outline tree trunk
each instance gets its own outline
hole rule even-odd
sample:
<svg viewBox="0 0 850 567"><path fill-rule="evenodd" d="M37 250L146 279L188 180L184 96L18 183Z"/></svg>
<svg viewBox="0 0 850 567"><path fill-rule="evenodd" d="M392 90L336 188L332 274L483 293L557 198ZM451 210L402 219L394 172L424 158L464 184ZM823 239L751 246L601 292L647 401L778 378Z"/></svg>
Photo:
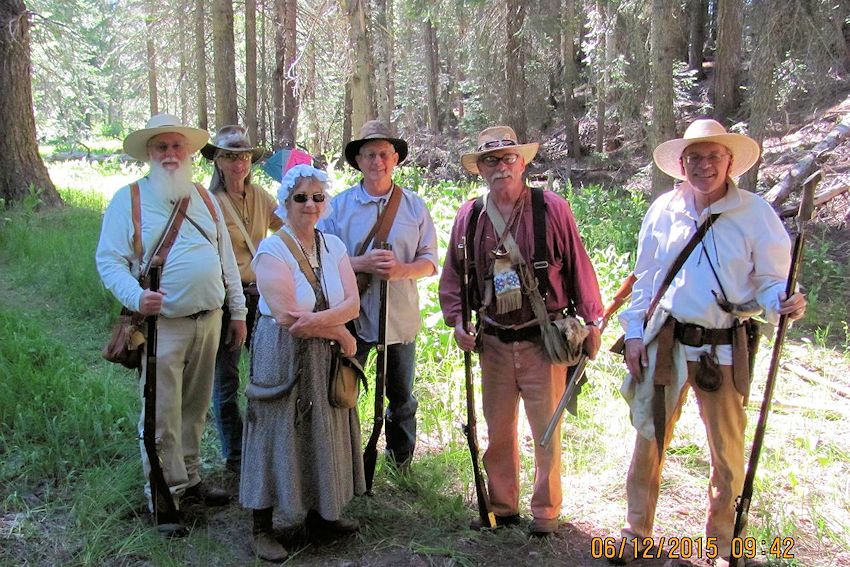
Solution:
<svg viewBox="0 0 850 567"><path fill-rule="evenodd" d="M29 23L27 8L21 0L7 0L0 3L0 59L3 63L0 68L0 124L4 125L4 132L0 139L0 196L7 204L18 203L30 194L31 189L37 192L42 206L60 206L62 201L49 177L48 172L38 152L32 97Z"/></svg>
<svg viewBox="0 0 850 567"><path fill-rule="evenodd" d="M423 39L425 47L427 63L427 103L430 131L434 134L440 133L441 128L438 100L440 99L440 74L438 54L438 47L436 31L432 24L431 17L427 16L423 23Z"/></svg>
<svg viewBox="0 0 850 567"><path fill-rule="evenodd" d="M596 0L596 9L598 18L597 27L597 45L595 50L598 58L596 84L596 129L595 146L598 153L604 153L605 120L606 110L606 98L608 73L607 46L607 28L609 24L608 17L604 0Z"/></svg>
<svg viewBox="0 0 850 567"><path fill-rule="evenodd" d="M234 18L232 0L215 0L213 6L213 42L215 63L214 68L216 130L226 125L238 123L237 96L235 69Z"/></svg>
<svg viewBox="0 0 850 567"><path fill-rule="evenodd" d="M706 0L689 0L689 43L688 58L689 70L697 72L697 78L700 79L704 78L703 64L705 37Z"/></svg>
<svg viewBox="0 0 850 567"><path fill-rule="evenodd" d="M245 127L253 143L258 143L257 111L257 45L256 22L257 9L256 0L245 0L245 36L246 92L245 115Z"/></svg>
<svg viewBox="0 0 850 567"><path fill-rule="evenodd" d="M188 124L188 105L189 105L187 89L188 73L188 37L189 33L187 28L186 17L188 10L188 0L181 0L178 4L178 25L180 40L178 90L178 106L180 110L180 120L182 124Z"/></svg>
<svg viewBox="0 0 850 567"><path fill-rule="evenodd" d="M296 138L296 128L298 108L295 95L296 81L295 71L296 47L296 18L297 4L296 0L276 0L276 26L275 43L276 65L274 73L273 92L275 124L275 148L289 148L294 147Z"/></svg>
<svg viewBox="0 0 850 567"><path fill-rule="evenodd" d="M651 72L652 124L649 138L651 146L650 152L661 143L672 138L675 134L673 110L673 50L670 44L670 28L673 24L672 11L672 0L652 0L651 37ZM671 187L671 179L653 164L652 183L652 200Z"/></svg>
<svg viewBox="0 0 850 567"><path fill-rule="evenodd" d="M208 113L207 90L206 53L204 0L195 0L195 68L197 95L198 127L204 130L208 130Z"/></svg>
<svg viewBox="0 0 850 567"><path fill-rule="evenodd" d="M739 85L741 73L741 58L743 23L743 0L718 0L717 22L717 50L714 71L714 118L723 123L729 123L737 111L740 105L740 96Z"/></svg>
<svg viewBox="0 0 850 567"><path fill-rule="evenodd" d="M394 91L394 38L392 12L392 2L388 0L377 0L373 3L375 7L376 35L374 45L376 56L375 68L376 102L378 119L387 124L391 123L393 110L395 102Z"/></svg>
<svg viewBox="0 0 850 567"><path fill-rule="evenodd" d="M576 0L564 0L563 30L561 38L561 44L563 71L563 85L565 129L569 156L577 160L581 155L581 148L578 127L577 114L578 110L574 92L578 82L578 73L575 61L575 39L577 26L576 9Z"/></svg>
<svg viewBox="0 0 850 567"><path fill-rule="evenodd" d="M153 8L149 3L148 7L149 11L145 19L146 33L146 54L148 77L149 101L149 105L150 117L159 113L159 109L157 89L157 78L156 51L153 38L155 37Z"/></svg>
<svg viewBox="0 0 850 567"><path fill-rule="evenodd" d="M525 142L528 138L527 128L526 97L524 66L526 59L523 52L523 41L522 30L526 12L526 3L521 0L506 0L506 27L505 66L507 115L511 117L510 124L514 129L521 143Z"/></svg>
<svg viewBox="0 0 850 567"><path fill-rule="evenodd" d="M260 30L259 55L259 72L261 89L258 94L259 102L258 132L259 136L258 142L265 146L269 146L268 142L272 139L268 133L270 127L269 92L269 84L274 82L269 80L266 68L267 53L269 52L266 33L268 20L266 7L268 5L266 0L260 0L258 6L258 10L260 14L259 25Z"/></svg>
<svg viewBox="0 0 850 567"><path fill-rule="evenodd" d="M364 122L375 117L375 96L372 81L374 65L371 56L370 40L368 32L367 19L365 0L342 0L343 8L348 16L349 24L349 39L354 58L352 68L350 80L351 108L351 124L352 132L358 131Z"/></svg>

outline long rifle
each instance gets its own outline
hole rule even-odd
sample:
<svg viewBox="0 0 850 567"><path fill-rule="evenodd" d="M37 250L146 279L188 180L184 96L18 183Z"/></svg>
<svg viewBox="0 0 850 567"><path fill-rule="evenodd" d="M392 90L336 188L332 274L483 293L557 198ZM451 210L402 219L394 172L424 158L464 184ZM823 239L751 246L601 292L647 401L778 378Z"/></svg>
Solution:
<svg viewBox="0 0 850 567"><path fill-rule="evenodd" d="M365 480L367 493L371 494L377 458L377 444L381 434L384 418L384 399L386 387L386 375L387 359L386 352L387 344L386 333L388 318L388 280L381 278L379 290L380 303L378 341L376 348L377 353L376 362L376 381L374 393L374 407L373 430L365 448L363 457L364 463ZM384 242L378 244L378 248L386 250L392 250L392 244Z"/></svg>
<svg viewBox="0 0 850 567"><path fill-rule="evenodd" d="M157 315L152 315L147 318L145 381L143 392L144 396L144 415L142 440L149 464L149 481L154 524L166 530L173 531L169 526L179 524L179 515L164 475L156 447L156 419L157 345ZM161 259L156 255L151 261L148 273L150 291L158 292L162 267Z"/></svg>
<svg viewBox="0 0 850 567"><path fill-rule="evenodd" d="M568 383L566 388L540 442L541 447L546 447L550 441L553 434L561 420L563 413L569 404L570 400L574 397L583 377L589 356L583 352L578 362L568 373ZM632 272L623 282L611 301L605 309L600 327L600 333L604 331L611 316L618 311L631 295L633 285L636 280L636 276Z"/></svg>
<svg viewBox="0 0 850 567"><path fill-rule="evenodd" d="M736 516L733 537L740 537L746 524L753 493L754 480L766 430L767 421L779 366L782 349L789 321L789 315L781 315L773 347L770 364L758 421L756 427L746 475L742 491L736 505ZM786 286L786 297L790 297L795 291L803 256L803 248L809 222L812 218L814 209L814 196L815 188L822 178L822 171L817 171L804 181L797 221L798 232L795 239L790 268ZM730 566L735 567L737 563L737 557L733 556L730 559Z"/></svg>
<svg viewBox="0 0 850 567"><path fill-rule="evenodd" d="M467 422L463 427L471 455L478 510L483 527L496 528L495 514L490 511L490 504L488 492L479 461L479 450L477 436L477 425L474 388L472 370L472 358L470 352L464 351L465 382L466 398ZM461 310L463 329L468 331L471 319L471 312L469 282L469 266L466 245L465 235L456 246L461 269Z"/></svg>

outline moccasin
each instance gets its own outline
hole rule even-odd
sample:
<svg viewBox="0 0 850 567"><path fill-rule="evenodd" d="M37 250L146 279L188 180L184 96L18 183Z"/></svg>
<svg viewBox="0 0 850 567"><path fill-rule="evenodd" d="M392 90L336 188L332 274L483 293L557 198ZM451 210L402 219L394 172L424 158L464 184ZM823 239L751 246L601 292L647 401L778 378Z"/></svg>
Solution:
<svg viewBox="0 0 850 567"><path fill-rule="evenodd" d="M271 562L282 562L286 560L288 556L288 552L277 540L272 533L264 532L255 533L252 537L252 547L256 556L263 560Z"/></svg>

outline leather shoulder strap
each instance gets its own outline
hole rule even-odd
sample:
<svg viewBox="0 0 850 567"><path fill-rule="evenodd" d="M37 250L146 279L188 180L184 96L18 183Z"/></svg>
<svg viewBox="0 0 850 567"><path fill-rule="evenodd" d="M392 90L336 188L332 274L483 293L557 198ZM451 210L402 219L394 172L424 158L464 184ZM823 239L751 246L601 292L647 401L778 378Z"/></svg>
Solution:
<svg viewBox="0 0 850 567"><path fill-rule="evenodd" d="M467 253L469 269L470 306L474 309L481 304L478 283L478 273L475 253L477 247L475 241L475 236L479 219L484 206L484 201L483 197L479 197L474 200L470 218L466 230Z"/></svg>
<svg viewBox="0 0 850 567"><path fill-rule="evenodd" d="M651 317L658 304L673 280L698 243L702 240L708 230L720 215L720 213L716 213L709 216L699 227L676 258L670 267L662 283L649 306L644 321L645 324Z"/></svg>
<svg viewBox="0 0 850 567"><path fill-rule="evenodd" d="M211 199L208 191L200 184L196 183L195 186L197 191L201 197L209 212L212 218L217 225L219 218Z"/></svg>
<svg viewBox="0 0 850 567"><path fill-rule="evenodd" d="M543 188L537 187L532 189L532 208L534 241L533 266L535 275L538 285L538 289L542 297L546 297L549 290L548 267L548 252L546 240L546 208L544 200L544 192Z"/></svg>
<svg viewBox="0 0 850 567"><path fill-rule="evenodd" d="M385 242L399 207L403 190L399 186L394 184L392 193L386 206L379 216L371 230L359 248L356 255L360 256L364 254L373 241L381 242Z"/></svg>
<svg viewBox="0 0 850 567"><path fill-rule="evenodd" d="M282 240L298 263L301 270L311 285L316 288L318 281L315 274L306 257L303 252L294 240L290 234L283 229L279 229L275 234Z"/></svg>
<svg viewBox="0 0 850 567"><path fill-rule="evenodd" d="M222 211L229 215L234 219L235 223L241 234L251 254L252 258L256 256L256 249L244 224L242 219L235 209L228 194L224 193L218 193L222 196L218 200L222 207ZM248 199L247 192L245 198Z"/></svg>
<svg viewBox="0 0 850 567"><path fill-rule="evenodd" d="M131 197L131 213L134 232L133 237L133 249L135 255L139 260L140 265L143 257L143 247L141 237L141 215L140 192L138 182L134 182L130 185Z"/></svg>

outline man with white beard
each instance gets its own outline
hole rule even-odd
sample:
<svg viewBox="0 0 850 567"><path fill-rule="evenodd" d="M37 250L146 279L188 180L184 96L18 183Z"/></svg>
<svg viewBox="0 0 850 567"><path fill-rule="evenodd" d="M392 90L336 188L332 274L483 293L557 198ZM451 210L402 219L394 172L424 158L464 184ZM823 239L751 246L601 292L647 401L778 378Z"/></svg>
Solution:
<svg viewBox="0 0 850 567"><path fill-rule="evenodd" d="M147 315L158 315L156 383L156 447L166 482L179 509L195 502L211 506L226 504L230 498L224 490L205 485L200 478L200 442L211 397L215 359L221 331L222 307L226 299L231 316L227 337L231 344L243 344L246 336L246 311L240 276L228 232L218 205L201 185L193 185L191 156L208 141L208 132L181 125L176 117L160 113L149 120L146 128L130 133L124 141L124 150L129 156L151 163L148 176L118 190L106 210L96 256L97 267L104 285L128 309ZM154 252L165 257L159 292L143 289L139 276L145 273ZM162 244L173 216L180 223L172 245ZM149 460L142 444L142 465L147 480L150 471ZM169 533L186 531L181 525L169 521ZM139 391L144 392L145 360L143 356ZM189 202L183 214L180 204L186 197ZM144 417L143 411L138 427L141 434ZM150 499L150 487L147 483L144 490ZM140 214L133 212L134 204L138 204Z"/></svg>

